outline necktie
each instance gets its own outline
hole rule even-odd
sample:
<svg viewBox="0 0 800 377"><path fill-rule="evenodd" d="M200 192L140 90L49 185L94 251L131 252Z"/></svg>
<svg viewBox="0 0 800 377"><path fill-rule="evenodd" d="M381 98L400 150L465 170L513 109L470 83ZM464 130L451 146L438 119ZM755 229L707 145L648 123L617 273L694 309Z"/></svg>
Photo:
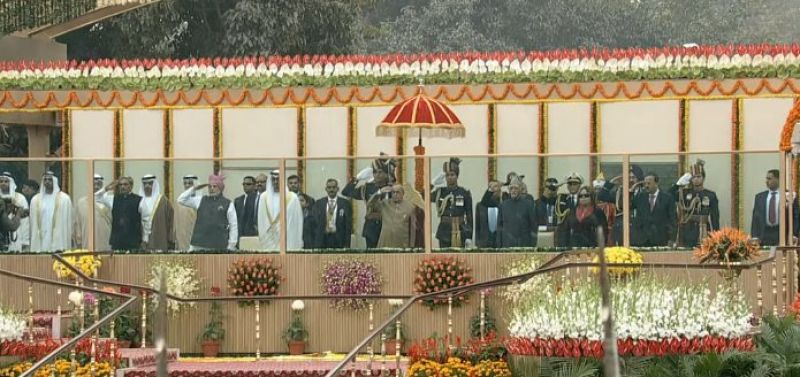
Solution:
<svg viewBox="0 0 800 377"><path fill-rule="evenodd" d="M335 199L329 199L328 203L327 218L327 229L329 233L331 233L335 232L335 207L336 203Z"/></svg>
<svg viewBox="0 0 800 377"><path fill-rule="evenodd" d="M769 225L773 225L777 224L776 194L775 190L770 193L769 205L768 203L769 208L768 219Z"/></svg>
<svg viewBox="0 0 800 377"><path fill-rule="evenodd" d="M649 197L649 203L651 212L652 212L655 206L656 199L656 195L654 194L650 194Z"/></svg>

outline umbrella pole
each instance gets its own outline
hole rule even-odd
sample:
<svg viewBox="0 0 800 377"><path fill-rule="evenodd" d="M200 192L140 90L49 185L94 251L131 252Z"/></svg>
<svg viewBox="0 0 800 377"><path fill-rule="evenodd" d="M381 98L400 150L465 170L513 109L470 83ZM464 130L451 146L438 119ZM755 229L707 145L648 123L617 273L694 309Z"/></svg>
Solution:
<svg viewBox="0 0 800 377"><path fill-rule="evenodd" d="M425 162L421 156L425 156L425 149L422 144L422 140L421 131L419 133L418 145L414 147L415 156L419 156L415 160L415 188L418 192L423 193L424 191L424 185L425 183L423 166Z"/></svg>

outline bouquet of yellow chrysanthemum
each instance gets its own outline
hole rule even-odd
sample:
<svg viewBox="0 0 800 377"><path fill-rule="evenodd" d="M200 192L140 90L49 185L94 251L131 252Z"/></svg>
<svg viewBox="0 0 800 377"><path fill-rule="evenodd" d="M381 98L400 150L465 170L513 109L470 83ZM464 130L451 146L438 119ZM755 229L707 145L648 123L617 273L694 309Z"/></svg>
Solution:
<svg viewBox="0 0 800 377"><path fill-rule="evenodd" d="M94 277L96 273L102 264L100 256L90 255L70 255L73 254L84 253L88 250L76 250L65 251L62 256L66 262L80 270L84 274L90 277ZM53 262L53 269L58 278L76 278L75 273L60 261L57 260Z"/></svg>
<svg viewBox="0 0 800 377"><path fill-rule="evenodd" d="M622 277L630 275L638 271L640 265L644 262L641 254L629 248L621 247L608 247L604 249L605 259L607 263L620 264L631 264L633 267L610 267L608 271L610 275L617 277ZM594 263L599 263L599 256L595 255L592 261ZM592 272L599 273L599 267L592 267Z"/></svg>

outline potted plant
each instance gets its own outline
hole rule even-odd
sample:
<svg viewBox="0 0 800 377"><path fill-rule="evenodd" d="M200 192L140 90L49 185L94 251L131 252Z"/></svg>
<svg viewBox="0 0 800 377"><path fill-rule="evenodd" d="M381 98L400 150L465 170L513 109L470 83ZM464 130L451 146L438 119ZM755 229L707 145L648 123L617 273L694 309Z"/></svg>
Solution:
<svg viewBox="0 0 800 377"><path fill-rule="evenodd" d="M399 329L400 331L400 340L397 339L397 321L394 321L384 329L383 334L385 337L384 342L385 354L390 356L396 354L398 349L402 353L406 338L405 326L401 324ZM393 310L396 310L404 304L402 299L389 299L388 301Z"/></svg>
<svg viewBox="0 0 800 377"><path fill-rule="evenodd" d="M204 357L215 357L218 355L221 343L225 337L225 331L223 323L223 317L221 306L218 302L212 301L211 307L209 311L210 318L201 335L201 346ZM220 292L219 287L212 287L211 292L211 296L218 296Z"/></svg>
<svg viewBox="0 0 800 377"><path fill-rule="evenodd" d="M292 312L292 320L290 324L284 332L283 337L287 344L290 355L300 355L304 354L306 341L308 337L308 332L302 320L301 314L304 309L304 303L300 300L296 300L291 304Z"/></svg>

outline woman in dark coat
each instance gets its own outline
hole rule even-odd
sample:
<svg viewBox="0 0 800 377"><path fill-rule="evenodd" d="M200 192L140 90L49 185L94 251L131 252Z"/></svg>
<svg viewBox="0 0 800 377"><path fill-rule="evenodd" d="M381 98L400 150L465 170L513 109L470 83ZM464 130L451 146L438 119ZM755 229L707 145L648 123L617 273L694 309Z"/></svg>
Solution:
<svg viewBox="0 0 800 377"><path fill-rule="evenodd" d="M574 248L585 247L597 247L596 227L602 227L604 239L607 239L608 229L606 215L596 204L593 190L587 186L582 186L578 192L578 204L575 209L570 211L563 222L559 226L559 233L562 239L559 244Z"/></svg>

